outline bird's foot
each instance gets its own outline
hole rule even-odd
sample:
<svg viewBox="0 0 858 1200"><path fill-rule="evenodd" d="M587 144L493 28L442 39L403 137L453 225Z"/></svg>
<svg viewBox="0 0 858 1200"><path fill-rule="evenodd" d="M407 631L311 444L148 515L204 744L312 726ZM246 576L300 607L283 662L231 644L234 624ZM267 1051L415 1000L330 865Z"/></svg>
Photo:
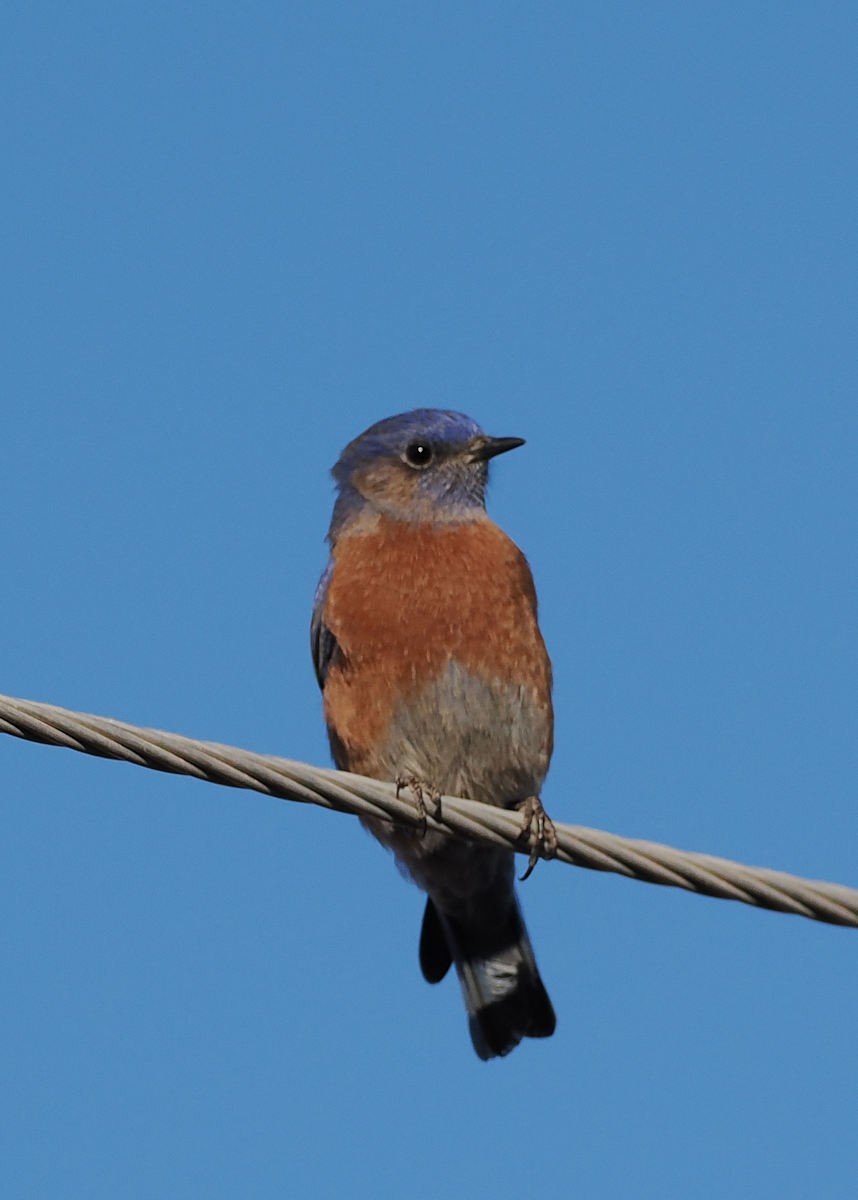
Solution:
<svg viewBox="0 0 858 1200"><path fill-rule="evenodd" d="M530 796L518 806L523 816L523 826L519 839L530 849L528 865L524 873L520 878L520 883L528 879L540 858L550 859L556 855L558 842L555 827L545 810L539 797Z"/></svg>
<svg viewBox="0 0 858 1200"><path fill-rule="evenodd" d="M427 831L427 797L432 807L431 815L438 821L441 817L441 792L433 785L422 779L412 774L402 774L397 777L395 782L397 799L402 789L407 789L414 798L417 808L418 818L420 823L418 836L423 838Z"/></svg>

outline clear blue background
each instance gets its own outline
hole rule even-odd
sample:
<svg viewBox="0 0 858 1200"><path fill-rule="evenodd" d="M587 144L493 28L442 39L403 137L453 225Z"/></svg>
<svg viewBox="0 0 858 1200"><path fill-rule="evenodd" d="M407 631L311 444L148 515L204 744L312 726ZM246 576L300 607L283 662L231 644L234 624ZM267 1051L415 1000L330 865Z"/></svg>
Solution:
<svg viewBox="0 0 858 1200"><path fill-rule="evenodd" d="M0 38L2 358L0 691L321 763L328 760L306 631L332 495L327 471L343 444L373 420L420 404L462 408L495 434L526 436L528 447L497 463L490 509L530 555L556 674L558 748L544 798L554 817L846 883L858 883L856 395L858 6L756 3L7 4ZM560 1020L556 1037L486 1066L472 1055L455 982L426 987L415 963L421 899L353 819L2 738L0 1175L3 1197L596 1196L854 1195L858 934L561 866L541 866L523 891L528 919Z"/></svg>

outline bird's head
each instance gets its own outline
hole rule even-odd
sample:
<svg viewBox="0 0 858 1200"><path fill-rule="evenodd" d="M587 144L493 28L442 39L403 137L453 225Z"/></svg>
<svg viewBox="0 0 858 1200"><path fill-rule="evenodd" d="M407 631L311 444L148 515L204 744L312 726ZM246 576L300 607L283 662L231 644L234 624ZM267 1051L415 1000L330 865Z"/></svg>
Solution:
<svg viewBox="0 0 858 1200"><path fill-rule="evenodd" d="M332 473L339 489L329 536L333 538L351 520L375 513L408 523L443 524L476 520L484 513L489 459L523 444L523 438L488 437L471 418L451 410L418 409L377 422L345 447Z"/></svg>

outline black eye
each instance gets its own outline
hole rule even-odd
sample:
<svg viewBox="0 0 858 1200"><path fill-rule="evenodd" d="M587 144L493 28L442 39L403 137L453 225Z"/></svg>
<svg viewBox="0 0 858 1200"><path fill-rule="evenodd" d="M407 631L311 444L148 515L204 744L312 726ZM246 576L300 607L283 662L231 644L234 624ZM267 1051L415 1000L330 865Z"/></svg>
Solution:
<svg viewBox="0 0 858 1200"><path fill-rule="evenodd" d="M405 451L405 459L408 464L416 468L423 468L429 465L433 457L433 451L431 446L427 442L415 441L408 445Z"/></svg>

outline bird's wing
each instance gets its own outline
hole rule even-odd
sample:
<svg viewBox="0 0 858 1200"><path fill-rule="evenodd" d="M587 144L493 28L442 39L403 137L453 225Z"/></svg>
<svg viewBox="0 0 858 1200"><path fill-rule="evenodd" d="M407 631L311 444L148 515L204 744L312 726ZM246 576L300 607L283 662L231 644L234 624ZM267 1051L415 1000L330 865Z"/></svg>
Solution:
<svg viewBox="0 0 858 1200"><path fill-rule="evenodd" d="M330 560L319 581L315 595L310 630L311 651L315 673L320 688L324 689L327 672L334 654L339 646L336 639L324 622L323 617L328 587L333 571L333 561Z"/></svg>

